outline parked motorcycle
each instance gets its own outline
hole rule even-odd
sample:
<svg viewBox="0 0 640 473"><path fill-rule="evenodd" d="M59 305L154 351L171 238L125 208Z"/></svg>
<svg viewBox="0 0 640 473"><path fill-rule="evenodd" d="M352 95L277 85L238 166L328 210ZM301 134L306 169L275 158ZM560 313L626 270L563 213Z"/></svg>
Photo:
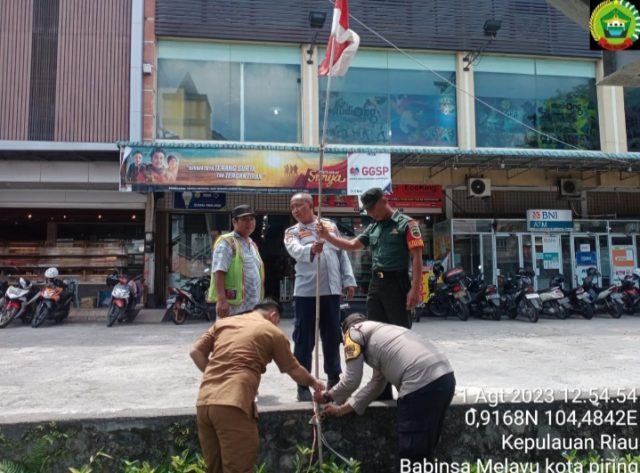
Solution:
<svg viewBox="0 0 640 473"><path fill-rule="evenodd" d="M72 301L72 295L70 291L65 295L62 294L65 289L48 281L38 294L39 301L33 318L31 324L33 328L39 327L47 320L53 320L56 324L68 317Z"/></svg>
<svg viewBox="0 0 640 473"><path fill-rule="evenodd" d="M4 296L9 286L8 281L4 281L0 282L0 308L2 308L5 302Z"/></svg>
<svg viewBox="0 0 640 473"><path fill-rule="evenodd" d="M554 316L560 319L566 319L569 315L571 308L569 299L565 294L562 288L562 284L563 280L562 276L558 275L551 279L550 284L548 289L539 291L538 292L542 306L542 314Z"/></svg>
<svg viewBox="0 0 640 473"><path fill-rule="evenodd" d="M142 274L130 280L127 275L115 272L107 276L107 286L113 287L110 304L107 313L107 327L111 327L117 322L132 322L140 311L135 309L139 302L143 292Z"/></svg>
<svg viewBox="0 0 640 473"><path fill-rule="evenodd" d="M640 268L635 268L633 273L624 277L621 282L621 290L623 297L623 308L625 313L632 314L635 312L637 307L640 302L640 291L638 288L638 284L640 281Z"/></svg>
<svg viewBox="0 0 640 473"><path fill-rule="evenodd" d="M427 303L427 307L430 313L439 317L445 317L453 312L460 320L465 321L468 319L470 311L469 306L471 299L469 292L464 284L465 273L462 268L455 268L444 273L442 284L438 285L437 281L443 270L442 264L436 263L433 268L433 275L429 277L428 281L430 294Z"/></svg>
<svg viewBox="0 0 640 473"><path fill-rule="evenodd" d="M582 286L578 286L571 291L570 298L571 303L575 311L579 313L586 319L592 319L594 314L594 308L589 295Z"/></svg>
<svg viewBox="0 0 640 473"><path fill-rule="evenodd" d="M214 321L216 317L215 305L206 302L206 295L211 282L209 274L205 274L203 277L189 279L181 288L170 287L169 292L170 296L167 300L166 307L174 323L178 325L183 324L187 318L202 319Z"/></svg>
<svg viewBox="0 0 640 473"><path fill-rule="evenodd" d="M466 286L469 292L471 301L469 305L470 313L475 317L487 317L493 320L499 321L502 314L501 297L497 289L496 285L490 284L486 284L482 274L475 276L467 277L466 282Z"/></svg>
<svg viewBox="0 0 640 473"><path fill-rule="evenodd" d="M539 320L539 316L542 309L542 305L539 294L534 291L533 286L533 279L534 273L521 268L514 277L508 275L503 285L503 295L505 296L503 308L510 319L515 319L518 315L526 317L530 322L535 323Z"/></svg>
<svg viewBox="0 0 640 473"><path fill-rule="evenodd" d="M587 268L587 274L583 280L582 286L589 295L595 311L606 312L610 314L612 318L619 318L622 316L624 303L620 285L612 285L605 289L598 287L593 281L594 277L601 276L595 267Z"/></svg>
<svg viewBox="0 0 640 473"><path fill-rule="evenodd" d="M20 319L24 325L31 322L36 308L40 292L38 288L31 283L28 279L20 278L17 286L10 285L4 294L4 303L0 312L0 328L6 327L15 319Z"/></svg>

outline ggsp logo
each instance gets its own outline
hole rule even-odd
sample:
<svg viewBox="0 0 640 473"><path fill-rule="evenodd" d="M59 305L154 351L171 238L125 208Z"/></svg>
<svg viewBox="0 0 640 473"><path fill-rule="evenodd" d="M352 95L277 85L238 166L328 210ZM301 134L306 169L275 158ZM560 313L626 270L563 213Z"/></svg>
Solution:
<svg viewBox="0 0 640 473"><path fill-rule="evenodd" d="M385 175L389 172L389 168L385 166L364 166L361 170L363 176L381 176Z"/></svg>

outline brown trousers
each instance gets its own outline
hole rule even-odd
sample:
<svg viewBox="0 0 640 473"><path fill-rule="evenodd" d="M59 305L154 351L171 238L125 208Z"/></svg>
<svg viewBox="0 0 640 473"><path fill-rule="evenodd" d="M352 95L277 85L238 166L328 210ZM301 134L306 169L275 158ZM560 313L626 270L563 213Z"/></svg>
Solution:
<svg viewBox="0 0 640 473"><path fill-rule="evenodd" d="M207 469L207 473L253 473L259 446L259 438L256 420L237 407L221 405L197 406L197 422L199 439Z"/></svg>

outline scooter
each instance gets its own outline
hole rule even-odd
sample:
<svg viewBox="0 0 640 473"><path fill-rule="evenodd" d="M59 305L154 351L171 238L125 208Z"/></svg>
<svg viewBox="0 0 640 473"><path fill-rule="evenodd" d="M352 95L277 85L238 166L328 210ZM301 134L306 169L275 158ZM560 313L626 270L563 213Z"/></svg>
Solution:
<svg viewBox="0 0 640 473"><path fill-rule="evenodd" d="M169 292L170 296L167 300L166 307L174 323L178 325L183 324L187 318L197 318L212 321L216 320L215 305L206 302L206 294L211 283L209 275L205 275L199 278L193 278L189 280L180 288L170 287ZM208 267L205 271L207 273Z"/></svg>
<svg viewBox="0 0 640 473"><path fill-rule="evenodd" d="M569 316L569 312L571 308L569 299L564 293L562 286L563 279L562 276L556 275L550 282L549 289L538 292L542 306L542 314L555 316L559 319L565 319Z"/></svg>
<svg viewBox="0 0 640 473"><path fill-rule="evenodd" d="M623 295L621 291L621 285L612 285L605 289L599 287L594 284L593 278L601 275L595 267L587 268L587 274L583 280L583 287L589 295L595 311L601 311L609 313L613 319L622 317L624 303L623 300Z"/></svg>
<svg viewBox="0 0 640 473"><path fill-rule="evenodd" d="M56 324L68 317L73 297L71 293L67 294L63 300L61 294L65 288L50 284L46 284L41 290L39 294L39 302L32 320L31 324L33 328L39 327L48 319L53 320Z"/></svg>
<svg viewBox="0 0 640 473"><path fill-rule="evenodd" d="M625 313L632 314L635 312L637 306L640 302L640 290L638 290L638 283L640 280L640 268L635 268L633 273L624 277L621 282L621 290L623 297L623 308Z"/></svg>
<svg viewBox="0 0 640 473"><path fill-rule="evenodd" d="M446 317L450 313L457 315L460 320L466 321L470 315L469 305L471 298L467 289L464 284L465 275L462 268L455 268L444 273L443 278L443 283L438 286L437 281L443 269L442 265L436 264L433 269L434 275L430 276L428 282L430 295L426 305L431 314L440 317Z"/></svg>
<svg viewBox="0 0 640 473"><path fill-rule="evenodd" d="M32 320L40 293L39 289L31 283L28 279L20 278L18 286L9 286L4 295L4 304L0 312L0 328L6 327L15 319L20 319L23 324L29 324Z"/></svg>
<svg viewBox="0 0 640 473"><path fill-rule="evenodd" d="M471 301L469 305L471 315L478 317L487 317L493 320L499 321L502 313L501 298L496 286L492 284L487 285L484 280L482 274L478 274L480 275L468 277L466 283L470 296Z"/></svg>
<svg viewBox="0 0 640 473"><path fill-rule="evenodd" d="M107 313L107 327L111 327L117 322L132 322L139 312L136 307L142 295L143 290L142 285L142 275L136 277L130 280L125 274L112 273L107 278L107 286L113 286L110 304Z"/></svg>
<svg viewBox="0 0 640 473"><path fill-rule="evenodd" d="M525 270L521 268L513 278L508 276L503 286L503 294L505 297L504 306L510 319L514 319L519 315L526 317L530 322L535 323L539 320L539 316L542 309L542 305L539 294L534 291L533 286L533 272Z"/></svg>

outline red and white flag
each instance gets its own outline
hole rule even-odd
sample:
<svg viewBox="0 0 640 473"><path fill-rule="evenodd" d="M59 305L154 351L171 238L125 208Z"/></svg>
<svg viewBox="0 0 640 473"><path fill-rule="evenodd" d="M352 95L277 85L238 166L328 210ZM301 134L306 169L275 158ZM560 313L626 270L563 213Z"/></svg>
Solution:
<svg viewBox="0 0 640 473"><path fill-rule="evenodd" d="M336 0L333 16L332 28L325 57L319 68L319 75L344 76L358 48L360 39L358 34L349 28L348 0ZM331 60L331 52L335 45L335 50L333 60L333 64L330 64Z"/></svg>

